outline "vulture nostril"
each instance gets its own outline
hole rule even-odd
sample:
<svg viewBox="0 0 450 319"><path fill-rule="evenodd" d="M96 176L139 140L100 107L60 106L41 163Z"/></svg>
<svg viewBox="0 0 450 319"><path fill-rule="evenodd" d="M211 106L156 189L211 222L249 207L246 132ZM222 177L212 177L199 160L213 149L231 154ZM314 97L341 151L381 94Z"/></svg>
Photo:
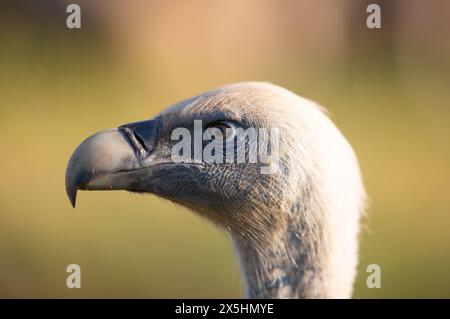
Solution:
<svg viewBox="0 0 450 319"><path fill-rule="evenodd" d="M153 128L149 128L151 129L136 127L133 131L136 138L139 142L148 152L152 152L155 146L156 140L155 131Z"/></svg>
<svg viewBox="0 0 450 319"><path fill-rule="evenodd" d="M130 123L119 127L119 131L123 134L130 144L134 149L138 158L144 158L148 156L155 149L158 135L158 120L149 120L140 122Z"/></svg>
<svg viewBox="0 0 450 319"><path fill-rule="evenodd" d="M134 131L134 136L136 139L144 149L148 149L146 148L146 144L145 142L140 135L135 132Z"/></svg>
<svg viewBox="0 0 450 319"><path fill-rule="evenodd" d="M148 153L145 147L145 144L141 138L137 135L134 132L131 128L125 127L120 127L119 130L125 137L126 139L135 151L137 157L142 158L146 157Z"/></svg>

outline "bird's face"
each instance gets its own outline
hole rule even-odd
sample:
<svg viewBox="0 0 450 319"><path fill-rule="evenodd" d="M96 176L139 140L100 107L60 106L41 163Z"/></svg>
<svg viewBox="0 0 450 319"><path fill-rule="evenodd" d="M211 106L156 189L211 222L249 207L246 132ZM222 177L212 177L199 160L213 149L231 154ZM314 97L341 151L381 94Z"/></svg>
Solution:
<svg viewBox="0 0 450 319"><path fill-rule="evenodd" d="M127 124L114 129L105 130L93 135L80 144L70 159L66 173L66 189L71 202L75 205L77 190L123 190L142 193L152 193L186 206L206 215L223 226L231 229L237 229L241 232L251 226L244 224L251 220L253 224L272 223L269 216L260 217L260 221L255 221L254 212L276 204L278 196L283 190L283 179L278 171L276 150L278 150L277 128L264 111L265 103L259 100L257 95L249 95L249 90L235 89L218 89L179 103L167 109L151 120Z"/></svg>

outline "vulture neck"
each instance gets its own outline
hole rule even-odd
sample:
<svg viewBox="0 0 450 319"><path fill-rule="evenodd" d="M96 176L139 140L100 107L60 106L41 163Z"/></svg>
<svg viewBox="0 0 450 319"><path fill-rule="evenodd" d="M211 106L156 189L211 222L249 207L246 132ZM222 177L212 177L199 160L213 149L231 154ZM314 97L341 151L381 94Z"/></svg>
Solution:
<svg viewBox="0 0 450 319"><path fill-rule="evenodd" d="M234 247L240 262L241 273L246 289L246 297L251 298L319 298L342 297L329 290L337 278L330 275L334 269L328 261L330 248L326 241L328 237L325 233L326 226L320 216L323 216L323 212L314 212L298 203L291 206L289 211L279 212L288 217L281 226L273 230L261 245L254 245L233 237Z"/></svg>

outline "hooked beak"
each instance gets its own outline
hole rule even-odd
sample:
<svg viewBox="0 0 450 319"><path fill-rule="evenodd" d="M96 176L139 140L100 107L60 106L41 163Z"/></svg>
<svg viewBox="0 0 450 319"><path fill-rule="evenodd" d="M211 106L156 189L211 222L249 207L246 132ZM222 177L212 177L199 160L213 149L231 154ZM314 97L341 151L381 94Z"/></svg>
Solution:
<svg viewBox="0 0 450 319"><path fill-rule="evenodd" d="M150 155L154 152L156 146L158 135L158 120L145 121L127 124L114 129L109 129L101 131L91 136L79 145L70 158L66 172L66 191L72 206L75 208L77 192L79 190L131 190L135 184L139 182L139 177L138 170L151 166L152 160Z"/></svg>

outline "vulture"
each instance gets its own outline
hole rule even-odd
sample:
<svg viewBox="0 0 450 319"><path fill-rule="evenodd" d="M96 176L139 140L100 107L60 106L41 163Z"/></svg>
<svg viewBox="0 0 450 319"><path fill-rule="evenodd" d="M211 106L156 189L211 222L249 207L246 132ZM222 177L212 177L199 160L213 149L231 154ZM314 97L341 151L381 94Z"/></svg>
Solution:
<svg viewBox="0 0 450 319"><path fill-rule="evenodd" d="M358 237L360 218L364 210L365 194L358 162L351 146L319 105L278 86L263 82L242 82L219 87L172 105L151 119L101 131L89 137L78 146L70 158L66 172L66 191L74 208L78 190L122 190L141 193L151 193L186 207L224 229L230 236L239 265L247 298L351 298L358 258ZM238 132L246 132L252 128L259 132L263 129L277 137L264 145L254 145L256 140L247 136L234 143ZM195 155L200 140L200 155L209 144L226 145L226 153L219 147L214 148L214 162ZM267 154L252 161L250 152L266 148ZM185 149L174 151L181 141L181 137L201 137L184 143ZM239 152L244 154L240 161L235 160ZM272 164L276 169L263 171Z"/></svg>

